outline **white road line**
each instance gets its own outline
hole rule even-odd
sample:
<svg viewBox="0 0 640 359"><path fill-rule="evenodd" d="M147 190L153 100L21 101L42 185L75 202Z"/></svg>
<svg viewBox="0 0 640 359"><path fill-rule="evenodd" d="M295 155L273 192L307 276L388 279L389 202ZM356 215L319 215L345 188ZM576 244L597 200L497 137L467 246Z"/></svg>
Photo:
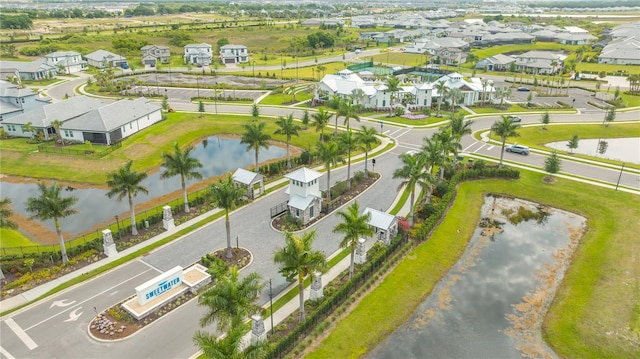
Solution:
<svg viewBox="0 0 640 359"><path fill-rule="evenodd" d="M64 310L45 319L25 329L25 331L31 329L64 313L76 307L77 307L86 302L104 294L107 292L112 290L117 287L138 277L152 270L153 269L148 269L132 277L113 286L103 291L92 296L81 302L79 302L73 306L69 307Z"/></svg>
<svg viewBox="0 0 640 359"><path fill-rule="evenodd" d="M496 146L491 145L487 150L490 151Z"/></svg>
<svg viewBox="0 0 640 359"><path fill-rule="evenodd" d="M21 340L27 347L30 350L32 350L39 346L28 336L28 334L12 319L14 318L9 318L5 320L5 322L9 327Z"/></svg>
<svg viewBox="0 0 640 359"><path fill-rule="evenodd" d="M4 349L5 348L0 347L0 353L8 359L15 359L9 352Z"/></svg>

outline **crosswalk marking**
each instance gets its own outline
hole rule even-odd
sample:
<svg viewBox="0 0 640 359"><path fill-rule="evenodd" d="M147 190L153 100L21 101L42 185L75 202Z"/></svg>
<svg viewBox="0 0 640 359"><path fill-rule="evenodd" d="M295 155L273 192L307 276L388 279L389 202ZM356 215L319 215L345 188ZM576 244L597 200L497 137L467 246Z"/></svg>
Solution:
<svg viewBox="0 0 640 359"><path fill-rule="evenodd" d="M28 336L28 334L11 318L5 320L5 322L9 327L22 341L25 344L29 350L32 350L39 346Z"/></svg>

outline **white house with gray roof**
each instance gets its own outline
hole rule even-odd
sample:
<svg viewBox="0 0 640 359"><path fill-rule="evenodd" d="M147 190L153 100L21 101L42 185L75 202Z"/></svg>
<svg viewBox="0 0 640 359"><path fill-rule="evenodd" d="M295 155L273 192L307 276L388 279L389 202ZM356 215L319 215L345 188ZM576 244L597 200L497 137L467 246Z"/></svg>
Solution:
<svg viewBox="0 0 640 359"><path fill-rule="evenodd" d="M189 44L184 46L184 52L183 59L185 64L192 64L202 66L208 66L212 61L213 56L212 49L211 45L206 43L202 43L198 44Z"/></svg>
<svg viewBox="0 0 640 359"><path fill-rule="evenodd" d="M45 55L46 63L56 68L58 73L62 73L69 74L78 72L82 71L86 69L88 64L87 61L83 60L81 54L73 51L58 51Z"/></svg>
<svg viewBox="0 0 640 359"><path fill-rule="evenodd" d="M220 59L223 64L230 64L247 63L249 60L248 51L246 46L241 45L228 44L220 47Z"/></svg>
<svg viewBox="0 0 640 359"><path fill-rule="evenodd" d="M319 185L319 179L323 174L308 168L304 167L283 176L291 181L286 191L290 198L287 205L288 205L289 214L293 217L299 219L305 224L319 216L321 210L322 196Z"/></svg>
<svg viewBox="0 0 640 359"><path fill-rule="evenodd" d="M598 63L609 64L632 65L640 65L640 36L637 37L633 36L632 37L624 38L610 42L603 48L598 58Z"/></svg>
<svg viewBox="0 0 640 359"><path fill-rule="evenodd" d="M3 122L3 120L17 116L25 112L45 105L50 102L50 98L41 97L31 89L27 88L22 88L17 85L0 79L0 126Z"/></svg>
<svg viewBox="0 0 640 359"><path fill-rule="evenodd" d="M128 63L126 58L117 54L112 53L108 51L100 49L84 56L88 64L91 66L101 69L112 67L125 67L125 64L128 68Z"/></svg>
<svg viewBox="0 0 640 359"><path fill-rule="evenodd" d="M37 80L53 78L57 75L57 67L47 64L45 58L41 58L30 62L16 61L0 61L0 79L6 79L12 76L17 76L22 80Z"/></svg>
<svg viewBox="0 0 640 359"><path fill-rule="evenodd" d="M363 211L363 215L370 214L370 218L367 224L372 227L377 240L381 241L385 245L389 245L390 241L398 234L398 219L393 215L368 207Z"/></svg>

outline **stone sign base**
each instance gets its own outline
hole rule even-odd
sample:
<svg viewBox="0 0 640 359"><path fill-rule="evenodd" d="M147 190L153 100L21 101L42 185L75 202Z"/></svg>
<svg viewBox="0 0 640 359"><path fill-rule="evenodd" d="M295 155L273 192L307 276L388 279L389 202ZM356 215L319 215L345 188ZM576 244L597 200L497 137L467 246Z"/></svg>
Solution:
<svg viewBox="0 0 640 359"><path fill-rule="evenodd" d="M124 303L122 305L123 308L138 320L142 319L153 313L158 309L186 292L195 292L204 286L211 282L211 276L206 272L206 268L198 263L184 270L182 282L174 288L160 295L156 298L143 305L139 305L137 295L135 295Z"/></svg>

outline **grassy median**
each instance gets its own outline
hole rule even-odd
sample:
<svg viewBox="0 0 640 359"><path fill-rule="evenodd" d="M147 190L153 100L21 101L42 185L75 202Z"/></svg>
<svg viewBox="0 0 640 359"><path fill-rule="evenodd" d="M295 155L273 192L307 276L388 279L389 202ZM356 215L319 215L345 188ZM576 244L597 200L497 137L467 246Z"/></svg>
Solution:
<svg viewBox="0 0 640 359"><path fill-rule="evenodd" d="M577 251L546 317L543 336L561 357L584 358L640 358L640 322L638 298L640 298L640 269L636 254L640 249L636 234L640 232L638 196L562 179L550 185L542 181L543 174L523 172L520 181L485 180L463 183L449 213L430 239L416 248L398 266L373 292L364 298L358 307L333 329L330 335L307 358L356 358L371 350L408 318L415 309L431 292L437 283L460 258L477 224L484 195L489 192L508 194L577 213L587 218L589 230Z"/></svg>

